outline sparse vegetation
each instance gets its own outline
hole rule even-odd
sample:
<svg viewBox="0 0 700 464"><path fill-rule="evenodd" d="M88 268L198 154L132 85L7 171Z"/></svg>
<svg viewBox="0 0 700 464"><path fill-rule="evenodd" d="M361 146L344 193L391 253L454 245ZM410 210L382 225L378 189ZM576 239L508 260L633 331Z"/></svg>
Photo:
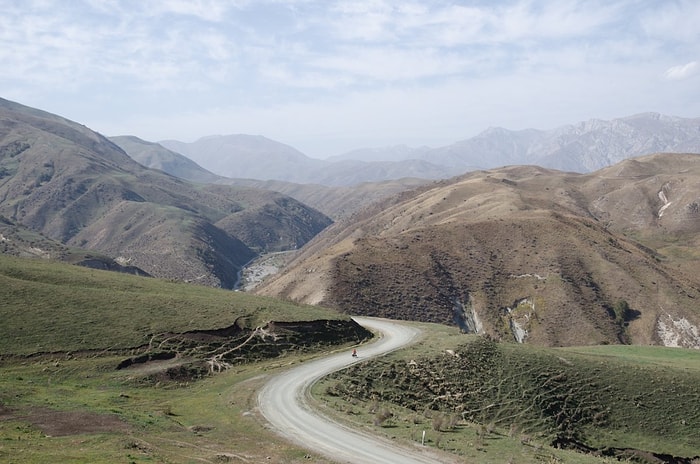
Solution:
<svg viewBox="0 0 700 464"><path fill-rule="evenodd" d="M30 146L27 142L16 140L0 147L0 161L4 158L13 158L19 155L26 150L30 148Z"/></svg>
<svg viewBox="0 0 700 464"><path fill-rule="evenodd" d="M393 415L393 414L388 408L384 408L375 413L374 425L377 426L383 426Z"/></svg>
<svg viewBox="0 0 700 464"><path fill-rule="evenodd" d="M401 424L407 438L415 437L426 427L415 420L416 413L426 416L432 430L442 434L441 445L445 445L445 437L451 437L450 447L467 456L477 449L493 454L497 442L517 443L542 455L550 454L560 456L558 449L570 449L579 457L594 455L639 462L690 462L700 456L696 432L700 427L700 352L692 350L646 347L615 346L559 349L547 349L497 342L481 337L477 337L453 350L457 356L443 354L445 350L417 356L415 350L381 360L357 364L325 381L320 392L332 392L333 396L323 396L325 402L336 404L346 401L372 401L376 408L393 408L395 424ZM449 416L458 418L453 427L449 427ZM353 416L352 421L362 421L362 417Z"/></svg>
<svg viewBox="0 0 700 464"><path fill-rule="evenodd" d="M692 220L700 170L697 155L661 154L627 161L595 173L582 175L553 171L534 166L512 166L470 173L408 192L364 209L321 234L302 256L256 290L269 295L310 298L345 312L448 324L461 324L464 331L486 333L498 339L523 341L529 344L549 346L604 344L679 344L686 347L700 347L698 301L698 221ZM658 213L662 205L657 193L672 185L674 198L660 219ZM670 317L689 326L688 333L670 321L665 325L669 333L660 335L654 319ZM318 289L311 298L310 286Z"/></svg>
<svg viewBox="0 0 700 464"><path fill-rule="evenodd" d="M120 359L112 356L92 358L59 356L29 358L15 364L4 360L0 365L0 463L42 464L48 462L110 464L117 462L188 464L194 462L266 462L307 463L309 453L280 440L263 426L255 414L255 390L261 386L266 376L293 362L302 362L303 356L290 354L286 359L251 363L199 381L164 382L159 384L143 383L137 380L146 373L133 370L116 372L113 367Z"/></svg>
<svg viewBox="0 0 700 464"><path fill-rule="evenodd" d="M631 308L626 300L618 300L613 307L613 309L615 316L615 320L621 325L630 320L632 316L631 312Z"/></svg>

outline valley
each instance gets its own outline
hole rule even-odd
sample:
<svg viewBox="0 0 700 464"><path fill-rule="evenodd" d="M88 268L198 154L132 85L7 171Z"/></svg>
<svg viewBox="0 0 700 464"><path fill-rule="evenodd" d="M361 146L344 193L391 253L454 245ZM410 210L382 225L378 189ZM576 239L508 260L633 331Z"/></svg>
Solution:
<svg viewBox="0 0 700 464"><path fill-rule="evenodd" d="M248 292L253 290L264 281L278 273L286 266L287 262L293 258L295 251L288 251L284 252L276 252L263 255L247 264L242 268L240 282L238 288L243 291Z"/></svg>
<svg viewBox="0 0 700 464"><path fill-rule="evenodd" d="M49 455L63 462L332 462L333 453L280 436L266 422L278 411L259 402L267 381L293 367L325 362L328 353L346 357L353 347L361 353L359 361L307 385L310 405L344 425L390 441L392 448L424 446L431 452L450 453L439 462L588 462L695 463L700 457L695 434L699 424L700 282L700 156L695 148L697 121L647 114L610 121L591 121L545 133L492 129L476 138L438 149L402 150L419 159L374 162L342 158L315 164L292 148L258 136L213 136L198 144L148 142L131 136L107 137L57 115L0 99L0 430L0 461L44 463ZM371 360L371 340L382 334L358 323L368 317L398 320L403 330L421 334L412 345ZM225 163L211 171L184 155ZM230 178L238 166L258 178ZM473 162L478 154L499 165L482 167ZM518 147L506 159L502 142ZM262 176L280 168L288 177ZM606 134L609 150L601 149L600 133ZM304 184L291 175L300 168ZM227 150L246 158L228 158Z"/></svg>
<svg viewBox="0 0 700 464"><path fill-rule="evenodd" d="M148 275L231 289L242 266L260 253L293 249L301 246L333 221L327 216L283 194L256 188L190 182L141 165L105 137L64 118L0 99L0 169L3 173L0 183L0 212L6 224L27 229L65 246L97 252L140 269Z"/></svg>

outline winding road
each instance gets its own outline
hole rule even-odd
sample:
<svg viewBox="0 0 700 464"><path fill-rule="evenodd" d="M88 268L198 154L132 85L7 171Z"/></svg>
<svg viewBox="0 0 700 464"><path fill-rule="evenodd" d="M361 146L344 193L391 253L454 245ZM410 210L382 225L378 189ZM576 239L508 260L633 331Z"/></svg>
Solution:
<svg viewBox="0 0 700 464"><path fill-rule="evenodd" d="M360 358L351 358L349 351L333 355L309 362L275 376L268 381L258 395L258 404L260 411L276 432L299 445L322 455L335 462L359 464L430 464L451 461L448 457L438 455L429 449L418 445L407 448L369 433L350 428L312 410L308 400L310 387L322 377L360 360L384 354L414 342L420 333L418 329L387 320L357 317L356 322L381 334L379 340L361 348Z"/></svg>

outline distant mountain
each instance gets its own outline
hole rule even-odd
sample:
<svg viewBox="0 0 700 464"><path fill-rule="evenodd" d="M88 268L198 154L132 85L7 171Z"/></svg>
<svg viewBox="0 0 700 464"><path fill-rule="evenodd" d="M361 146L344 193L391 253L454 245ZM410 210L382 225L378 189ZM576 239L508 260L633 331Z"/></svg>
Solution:
<svg viewBox="0 0 700 464"><path fill-rule="evenodd" d="M192 143L185 143L171 140L159 141L161 145L173 151L183 154L208 170L218 175L231 178L247 178L265 180L273 179L287 181L296 181L299 175L304 175L322 165L322 161L310 158L290 146L259 136L237 134L222 136L210 136L202 138Z"/></svg>
<svg viewBox="0 0 700 464"><path fill-rule="evenodd" d="M427 179L413 178L401 178L401 179L376 182L366 182L350 186L329 186L317 184L301 184L274 180L266 181L247 179L231 179L221 180L220 183L232 185L254 187L279 192L289 196L325 214L335 220L348 216L374 202L429 183Z"/></svg>
<svg viewBox="0 0 700 464"><path fill-rule="evenodd" d="M370 162L349 160L328 163L321 169L308 176L313 179L320 179L322 184L336 186L352 186L367 182L380 182L405 178L440 179L447 178L462 173L462 169L454 169L446 168L424 160L411 159L395 162L385 161Z"/></svg>
<svg viewBox="0 0 700 464"><path fill-rule="evenodd" d="M396 145L394 146L356 149L345 153L327 158L328 161L345 161L352 160L368 162L383 162L387 161L396 162L412 159L419 159L426 153L432 149L428 147L421 147L415 148L404 145Z"/></svg>
<svg viewBox="0 0 700 464"><path fill-rule="evenodd" d="M223 184L278 192L289 196L313 208L334 219L339 219L377 200L429 182L420 176L424 171L415 172L416 177L374 182L363 182L352 185L330 186L313 183L296 183L278 180L265 180L230 178L215 175L201 167L185 156L168 149L157 143L148 142L133 136L118 136L109 138L124 150L132 158L147 167L160 170L177 177L194 182ZM393 165L363 163L366 169L373 169L378 171L366 177L376 177L377 172L382 176L391 177L390 170ZM347 183L349 178L343 178L343 163L338 163L339 172L329 169L328 176L340 176L339 183ZM354 181L364 178L353 170ZM416 160L417 165L426 164Z"/></svg>
<svg viewBox="0 0 700 464"><path fill-rule="evenodd" d="M657 154L625 161L589 174L568 173L534 166L515 166L475 172L421 187L373 205L344 220L339 221L313 239L284 270L255 289L259 293L330 307L353 314L458 324L464 331L483 333L502 339L552 346L620 343L651 344L700 348L700 264L696 252L700 237L700 154Z"/></svg>
<svg viewBox="0 0 700 464"><path fill-rule="evenodd" d="M491 128L475 137L447 146L433 149L425 153L421 158L442 166L459 167L465 170L486 169L511 165L534 165L566 171L585 173L594 171L630 158L661 152L690 153L700 153L700 118L689 119L662 115L657 113L646 113L608 121L592 120L545 131L531 129L519 131L512 131L501 128Z"/></svg>
<svg viewBox="0 0 700 464"><path fill-rule="evenodd" d="M359 149L324 160L315 160L288 146L260 136L239 135L206 137L194 143L163 141L161 145L131 137L115 137L111 139L142 164L194 182L212 182L269 189L286 194L336 219L352 213L373 201L418 185L472 171L511 165L538 165L571 172L591 172L629 158L656 152L700 152L700 118L690 119L661 115L657 113L645 113L611 121L593 120L546 131L532 129L513 131L502 128L491 128L475 137L439 148L398 146ZM190 157L204 166L194 163Z"/></svg>
<svg viewBox="0 0 700 464"><path fill-rule="evenodd" d="M137 163L113 142L81 125L56 115L0 99L0 214L10 221L68 246L98 251L114 258L125 265L135 266L154 276L229 288L234 286L243 265L261 252L299 248L332 221L327 216L285 195L260 189L208 184L194 184Z"/></svg>
<svg viewBox="0 0 700 464"><path fill-rule="evenodd" d="M411 177L434 180L447 178L476 170L515 165L534 165L566 171L584 173L600 169L626 159L659 152L700 153L700 118L688 119L652 113L645 113L609 121L591 120L550 130L529 129L513 131L502 128L491 128L474 137L438 148L397 146L359 149L324 160L312 159L292 147L260 136L236 135L206 137L192 143L169 141L160 142L164 147L186 156L216 175L232 178L247 178L261 180L278 180L303 184L310 183L328 186L350 186L365 182L378 182Z"/></svg>
<svg viewBox="0 0 700 464"><path fill-rule="evenodd" d="M531 146L545 133L531 129L520 131L512 131L501 128L490 128L475 137L446 146L432 149L424 153L423 157L437 164L461 169L465 172L483 169L487 169L511 165L534 165L539 152L531 153Z"/></svg>
<svg viewBox="0 0 700 464"><path fill-rule="evenodd" d="M370 162L359 160L344 160L334 161L313 159L291 147L264 137L238 134L223 136L209 136L190 143L167 140L158 143L175 152L183 154L208 170L220 176L231 178L245 178L261 180L278 180L303 184L310 183L331 186L350 186L365 182L378 182L409 177L419 177L425 179L439 179L459 174L463 170L436 165L428 160L410 159L391 162Z"/></svg>
<svg viewBox="0 0 700 464"><path fill-rule="evenodd" d="M194 182L209 183L214 183L222 179L221 177L214 174L201 167L190 159L183 155L167 149L160 144L146 141L134 136L117 136L108 138L117 145L136 161L147 167L160 170L177 177Z"/></svg>

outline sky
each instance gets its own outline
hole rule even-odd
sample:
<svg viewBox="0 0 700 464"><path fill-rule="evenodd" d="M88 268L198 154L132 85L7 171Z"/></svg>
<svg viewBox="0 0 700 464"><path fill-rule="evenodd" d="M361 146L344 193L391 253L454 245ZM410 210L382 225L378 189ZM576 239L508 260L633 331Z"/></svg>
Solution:
<svg viewBox="0 0 700 464"><path fill-rule="evenodd" d="M0 0L0 97L64 116L108 136L133 135L149 141L172 139L189 142L208 135L243 134L261 135L295 147L310 157L323 158L359 148L399 145L438 147L472 137L490 127L550 129L591 119L612 119L649 111L684 117L700 117L700 0L485 0L459 1L423 0Z"/></svg>

